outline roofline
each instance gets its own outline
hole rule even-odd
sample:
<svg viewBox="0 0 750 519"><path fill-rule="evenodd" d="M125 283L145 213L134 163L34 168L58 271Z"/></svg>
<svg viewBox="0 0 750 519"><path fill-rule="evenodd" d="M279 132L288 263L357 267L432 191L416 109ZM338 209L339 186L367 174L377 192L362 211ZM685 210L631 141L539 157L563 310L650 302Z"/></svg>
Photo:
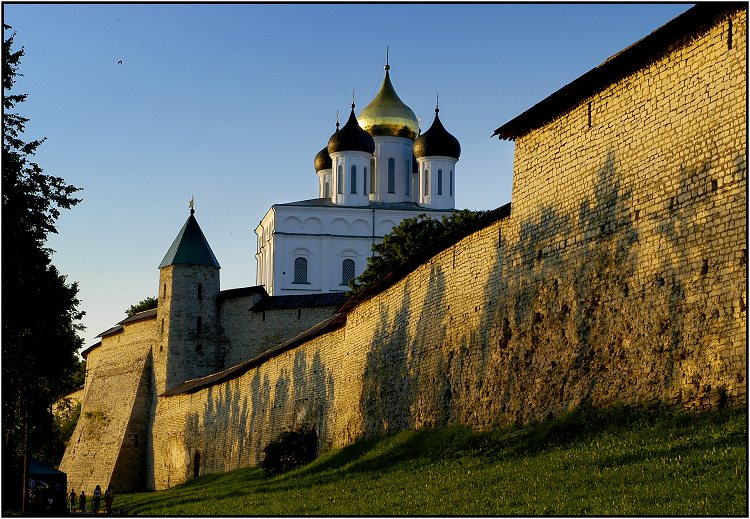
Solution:
<svg viewBox="0 0 750 519"><path fill-rule="evenodd" d="M85 359L92 350L100 346L101 346L101 340L96 343L90 346L81 352L80 354L83 359Z"/></svg>
<svg viewBox="0 0 750 519"><path fill-rule="evenodd" d="M382 292L404 278L419 266L441 252L452 246L465 237L509 216L511 212L511 202L498 208L487 212L472 224L461 228L437 241L431 244L409 260L392 271L375 283L368 289L361 293L352 296L339 307L337 313L346 313L362 302L367 300Z"/></svg>
<svg viewBox="0 0 750 519"><path fill-rule="evenodd" d="M158 396L165 397L193 393L220 383L235 379L250 370L306 341L342 327L346 322L346 315L337 313L298 335L264 352L249 360L214 374L196 379L188 380Z"/></svg>
<svg viewBox="0 0 750 519"><path fill-rule="evenodd" d="M707 2L698 4L660 27L645 37L616 54L495 130L491 137L497 136L501 140L514 140L549 122L562 113L570 109L599 92L611 84L628 76L649 65L664 55L689 43L694 35L706 31L719 20L748 6L745 2Z"/></svg>

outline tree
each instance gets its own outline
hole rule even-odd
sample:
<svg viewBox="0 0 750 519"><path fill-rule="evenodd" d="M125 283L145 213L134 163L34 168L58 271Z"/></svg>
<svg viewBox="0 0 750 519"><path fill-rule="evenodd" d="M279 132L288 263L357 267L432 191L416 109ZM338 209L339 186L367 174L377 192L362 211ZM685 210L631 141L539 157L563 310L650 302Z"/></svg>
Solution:
<svg viewBox="0 0 750 519"><path fill-rule="evenodd" d="M136 304L130 306L126 311L126 316L131 317L140 312L151 309L157 308L158 301L156 297L151 296L142 300Z"/></svg>
<svg viewBox="0 0 750 519"><path fill-rule="evenodd" d="M78 310L77 283L68 284L51 262L52 251L44 246L49 233L56 233L55 223L62 209L69 209L81 201L72 195L80 189L65 183L64 179L44 174L40 166L30 159L44 139L26 142L23 136L27 119L11 111L26 98L26 94L11 94L24 50L13 50L14 33L3 40L3 80L2 220L2 384L3 454L2 460L4 508L20 508L24 455L55 463L49 441L54 429L51 407L53 402L76 387L76 375L80 362L76 352L83 345L78 333L83 328L80 322L83 313ZM4 32L12 29L4 24Z"/></svg>
<svg viewBox="0 0 750 519"><path fill-rule="evenodd" d="M402 265L437 241L475 222L483 215L484 211L461 210L439 220L434 219L424 214L411 218L405 219L388 234L384 238L382 242L374 244L372 248L374 255L368 258L368 265L362 274L356 279L351 281L352 294L360 293L372 286L386 275Z"/></svg>

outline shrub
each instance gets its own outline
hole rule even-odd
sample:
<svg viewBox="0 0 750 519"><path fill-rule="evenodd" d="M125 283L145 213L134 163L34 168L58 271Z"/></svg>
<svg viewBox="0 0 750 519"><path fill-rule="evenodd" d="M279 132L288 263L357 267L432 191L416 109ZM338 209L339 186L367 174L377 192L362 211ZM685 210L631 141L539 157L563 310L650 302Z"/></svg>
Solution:
<svg viewBox="0 0 750 519"><path fill-rule="evenodd" d="M295 431L285 431L265 446L263 450L264 457L259 465L268 473L280 473L307 464L315 459L317 448L317 434L313 428L302 428Z"/></svg>

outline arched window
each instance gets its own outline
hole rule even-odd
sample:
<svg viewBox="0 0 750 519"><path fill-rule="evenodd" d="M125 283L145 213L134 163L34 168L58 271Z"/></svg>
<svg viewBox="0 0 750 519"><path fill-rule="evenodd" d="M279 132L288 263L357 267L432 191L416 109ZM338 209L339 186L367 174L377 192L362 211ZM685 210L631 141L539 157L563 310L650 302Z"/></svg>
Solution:
<svg viewBox="0 0 750 519"><path fill-rule="evenodd" d="M454 179L453 170L450 170L449 177L449 195L452 196L453 196L454 183Z"/></svg>
<svg viewBox="0 0 750 519"><path fill-rule="evenodd" d="M442 185L442 169L438 169L437 176L437 194L438 196L442 196L443 192Z"/></svg>
<svg viewBox="0 0 750 519"><path fill-rule="evenodd" d="M327 181L325 181L324 186L324 192L323 194L324 198L330 198L331 195L330 190L330 183Z"/></svg>
<svg viewBox="0 0 750 519"><path fill-rule="evenodd" d="M357 169L356 165L351 165L351 172L350 177L351 187L350 191L353 195L357 193L357 179L356 177L357 173Z"/></svg>
<svg viewBox="0 0 750 519"><path fill-rule="evenodd" d="M429 170L425 168L424 173L424 190L423 195L428 197L429 193Z"/></svg>
<svg viewBox="0 0 750 519"><path fill-rule="evenodd" d="M388 161L387 184L387 189L388 193L395 193L395 159L389 157Z"/></svg>
<svg viewBox="0 0 750 519"><path fill-rule="evenodd" d="M411 174L410 169L411 161L407 159L405 161L405 195L408 196L410 195L410 190Z"/></svg>
<svg viewBox="0 0 750 519"><path fill-rule="evenodd" d="M343 194L344 175L343 171L343 167L340 163L337 167L337 194Z"/></svg>
<svg viewBox="0 0 750 519"><path fill-rule="evenodd" d="M350 281L355 278L355 264L354 260L350 259L345 259L342 263L342 285L348 285Z"/></svg>
<svg viewBox="0 0 750 519"><path fill-rule="evenodd" d="M307 276L307 259L303 257L296 257L294 264L294 283L308 283Z"/></svg>
<svg viewBox="0 0 750 519"><path fill-rule="evenodd" d="M371 193L375 193L376 176L375 174L376 170L375 165L375 160L373 157L370 162L370 169L371 173L370 178L369 192Z"/></svg>
<svg viewBox="0 0 750 519"><path fill-rule="evenodd" d="M367 194L368 184L368 170L367 166L364 166L363 169L364 170L363 177L363 194Z"/></svg>

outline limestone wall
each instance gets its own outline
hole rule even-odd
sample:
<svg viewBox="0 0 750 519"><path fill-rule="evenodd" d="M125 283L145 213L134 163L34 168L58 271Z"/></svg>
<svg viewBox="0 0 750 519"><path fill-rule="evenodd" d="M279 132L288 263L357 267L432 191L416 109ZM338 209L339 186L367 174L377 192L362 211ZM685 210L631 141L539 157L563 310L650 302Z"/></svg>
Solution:
<svg viewBox="0 0 750 519"><path fill-rule="evenodd" d="M90 496L98 483L104 490L111 483L116 492L143 490L145 483L143 476L146 466L146 453L148 425L151 402L149 397L151 376L150 351L156 337L156 320L152 318L125 324L124 331L102 338L101 346L92 350L87 358L87 389L82 405L80 417L59 468L68 475L68 486L78 493L83 489Z"/></svg>
<svg viewBox="0 0 750 519"><path fill-rule="evenodd" d="M331 316L336 309L332 306L254 311L250 310L260 298L257 294L227 299L222 302L220 312L222 333L225 340L223 359L223 366L228 367L247 360L256 356L271 347L295 336Z"/></svg>
<svg viewBox="0 0 750 519"><path fill-rule="evenodd" d="M588 102L517 140L512 214L474 233L431 258L393 286L349 310L345 326L274 357L233 380L193 393L160 399L153 428L154 488L166 488L193 476L197 452L200 472L215 472L257 463L259 450L280 431L304 423L316 426L322 446L341 446L361 436L405 428L461 423L480 429L550 417L586 402L596 406L663 402L695 410L746 403L746 163L746 21L744 11L733 16L733 48L728 50L725 22L657 62L592 97L592 125L588 126Z"/></svg>

